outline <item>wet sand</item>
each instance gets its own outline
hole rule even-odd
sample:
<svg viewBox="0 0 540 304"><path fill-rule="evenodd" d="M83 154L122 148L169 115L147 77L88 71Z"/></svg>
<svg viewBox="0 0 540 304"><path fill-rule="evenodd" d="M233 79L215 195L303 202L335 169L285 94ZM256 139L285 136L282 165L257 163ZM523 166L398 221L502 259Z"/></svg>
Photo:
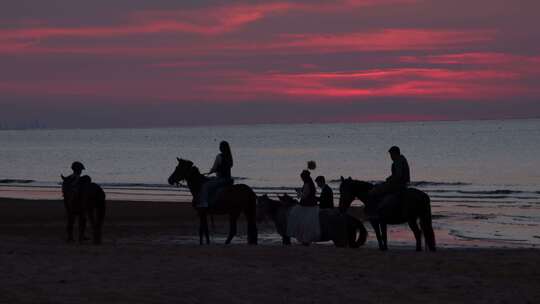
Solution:
<svg viewBox="0 0 540 304"><path fill-rule="evenodd" d="M163 203L109 202L104 232L103 246L65 244L63 207L60 201L29 201L0 199L0 303L161 303L165 302L186 303L344 303L348 302L377 303L455 303L459 302L492 303L536 303L540 296L540 251L531 249L502 249L442 248L436 253L416 253L409 247L391 247L390 252L380 253L371 241L360 249L340 249L325 245L283 247L277 243L264 240L264 235L273 231L270 224L260 224L261 246L247 246L242 237L229 247L215 243L209 246L196 245L197 219L188 203ZM216 241L227 232L226 217L216 217ZM239 235L245 236L245 225L239 222Z"/></svg>

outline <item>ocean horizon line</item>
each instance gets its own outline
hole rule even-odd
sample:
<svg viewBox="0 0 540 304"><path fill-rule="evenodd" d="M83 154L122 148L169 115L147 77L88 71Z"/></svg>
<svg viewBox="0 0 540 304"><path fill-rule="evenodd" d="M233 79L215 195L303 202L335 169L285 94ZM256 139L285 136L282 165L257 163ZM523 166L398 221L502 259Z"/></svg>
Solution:
<svg viewBox="0 0 540 304"><path fill-rule="evenodd" d="M392 120L370 121L353 121L349 122L337 121L313 122L268 122L246 123L220 123L186 124L155 126L119 126L115 127L111 126L103 127L22 127L16 127L12 128L3 126L0 131L30 131L81 130L141 130L164 129L194 128L192 129L211 127L241 127L256 126L293 125L301 126L314 125L365 125L388 124L442 123L463 122L479 122L502 121L540 120L540 116L532 117L518 117L496 118L482 118L460 119L430 119L408 120Z"/></svg>

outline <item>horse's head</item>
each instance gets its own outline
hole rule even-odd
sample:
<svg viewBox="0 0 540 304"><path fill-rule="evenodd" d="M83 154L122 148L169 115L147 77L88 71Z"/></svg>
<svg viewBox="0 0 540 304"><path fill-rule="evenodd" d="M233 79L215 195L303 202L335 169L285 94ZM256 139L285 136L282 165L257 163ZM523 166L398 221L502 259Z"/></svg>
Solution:
<svg viewBox="0 0 540 304"><path fill-rule="evenodd" d="M283 205L287 207L291 207L298 204L299 202L295 199L287 194L285 194L281 196L278 196L279 200L283 203Z"/></svg>
<svg viewBox="0 0 540 304"><path fill-rule="evenodd" d="M267 194L258 197L257 208L256 215L257 213L257 221L260 222L269 216L273 216L281 205L280 201L277 201L269 198Z"/></svg>
<svg viewBox="0 0 540 304"><path fill-rule="evenodd" d="M177 184L181 181L187 179L192 172L193 164L194 163L190 161L177 158L178 163L174 171L170 176L168 179L168 183L171 185Z"/></svg>
<svg viewBox="0 0 540 304"><path fill-rule="evenodd" d="M373 187L371 183L360 181L354 180L350 177L346 179L343 177L341 177L341 181L339 189L340 193L339 205L340 209L344 210L348 209L353 201L357 198L363 201L367 197L368 193Z"/></svg>

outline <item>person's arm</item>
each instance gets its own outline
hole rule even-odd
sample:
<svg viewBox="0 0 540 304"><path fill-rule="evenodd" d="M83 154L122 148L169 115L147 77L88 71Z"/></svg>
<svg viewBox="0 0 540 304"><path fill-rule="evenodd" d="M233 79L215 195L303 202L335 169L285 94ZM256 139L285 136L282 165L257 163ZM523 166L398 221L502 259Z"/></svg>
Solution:
<svg viewBox="0 0 540 304"><path fill-rule="evenodd" d="M400 182L404 179L403 178L404 165L402 160L398 160L394 162L393 166L392 175L389 179L390 182Z"/></svg>

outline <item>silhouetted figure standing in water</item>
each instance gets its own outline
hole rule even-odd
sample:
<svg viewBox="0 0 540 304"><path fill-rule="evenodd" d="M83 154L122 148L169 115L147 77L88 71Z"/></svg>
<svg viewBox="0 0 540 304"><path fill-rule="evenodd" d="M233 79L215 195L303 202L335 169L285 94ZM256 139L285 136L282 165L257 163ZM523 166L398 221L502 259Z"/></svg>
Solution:
<svg viewBox="0 0 540 304"><path fill-rule="evenodd" d="M391 175L387 178L385 182L375 186L369 193L370 199L376 202L386 201L386 197L389 197L388 201L392 200L391 199L390 195L397 195L405 190L410 182L410 170L407 159L401 153L400 149L396 146L392 146L388 151L393 162L391 168ZM369 213L374 210L365 210ZM371 205L377 205L376 203Z"/></svg>
<svg viewBox="0 0 540 304"><path fill-rule="evenodd" d="M216 173L216 177L211 179L203 184L200 198L199 203L199 207L207 208L212 200L215 193L218 189L224 186L229 185L233 183L231 172L231 169L233 165L233 159L232 154L229 143L225 141L221 141L219 148L220 152L216 157L213 165L208 174Z"/></svg>
<svg viewBox="0 0 540 304"><path fill-rule="evenodd" d="M320 195L317 199L319 202L319 207L322 209L329 209L334 208L333 196L333 192L332 190L326 183L324 176L318 176L315 180L315 181L317 185L321 190L321 194Z"/></svg>

